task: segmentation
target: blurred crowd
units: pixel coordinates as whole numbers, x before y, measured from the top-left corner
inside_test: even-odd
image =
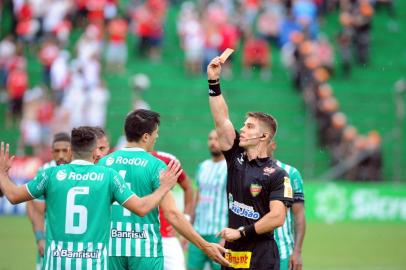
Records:
[[[114,73],[124,73],[129,54],[135,54],[153,61],[161,61],[165,22],[169,2],[165,0],[131,0],[122,11],[118,0],[14,0],[2,2],[0,6],[4,14],[9,11],[12,15],[11,32],[0,41],[0,101],[9,103],[5,122],[8,127],[17,125],[21,131],[20,149],[31,146],[36,154],[49,143],[51,135],[57,132],[68,131],[74,126],[86,125],[105,127],[107,105],[110,97],[108,88],[101,75],[103,70]],[[339,20],[341,28],[335,39],[338,45],[342,74],[349,77],[353,63],[366,65],[369,59],[372,23],[375,6],[386,6],[391,14],[395,14],[392,0],[206,0],[182,2],[177,21],[177,30],[184,55],[185,71],[191,74],[201,74],[211,59],[227,48],[236,48],[241,45],[241,63],[235,63],[240,59],[233,54],[223,67],[224,78],[231,78],[234,64],[242,65],[242,76],[251,77],[257,68],[261,79],[268,80],[272,77],[272,48],[281,50],[281,59],[284,66],[290,71],[294,85],[300,91],[318,123],[320,144],[329,149],[334,165],[353,157],[355,166],[339,177],[353,179],[372,180],[381,179],[382,158],[380,134],[371,131],[366,137],[358,134],[357,129],[347,123],[347,118],[339,109],[339,104],[327,79],[334,74],[334,50],[328,37],[319,32],[319,25],[326,13],[336,10],[340,12]],[[141,98],[150,85],[149,78],[144,74],[137,74],[131,80],[134,108],[149,108],[149,104]],[[41,65],[42,75],[32,76],[33,65]]]
[[[179,13],[177,27],[184,55],[186,71],[196,74],[202,72],[209,61],[227,48],[236,48],[241,44],[242,49],[241,62],[243,76],[251,76],[253,67],[260,68],[260,78],[266,80],[271,78],[272,48],[280,48],[282,63],[290,72],[295,88],[300,91],[318,124],[318,134],[320,145],[327,148],[331,154],[333,166],[342,163],[347,163],[345,172],[336,177],[366,181],[378,180],[382,178],[381,172],[382,166],[381,136],[373,130],[365,136],[359,134],[356,128],[347,123],[347,117],[339,108],[339,104],[328,81],[329,77],[334,74],[334,50],[327,36],[319,32],[319,24],[325,14],[338,9],[341,28],[337,38],[342,73],[345,77],[350,75],[351,67],[355,61],[364,66],[368,63],[370,50],[372,19],[374,12],[373,5],[381,4],[393,9],[392,1],[347,0],[333,1],[294,0],[290,1],[274,0],[257,1],[253,0],[234,1],[228,0],[184,2]],[[236,58],[226,61],[224,73],[225,78],[232,76],[231,67]]]
[[[371,131],[366,135],[359,134],[357,128],[349,124],[347,116],[340,109],[340,104],[334,96],[334,91],[328,81],[332,73],[332,62],[323,57],[331,54],[320,48],[324,38],[311,39],[305,31],[291,31],[289,49],[282,52],[285,64],[289,68],[294,86],[302,93],[305,102],[317,123],[318,129],[318,140],[321,146],[327,148],[331,155],[332,166],[339,165],[345,169],[336,178],[363,181],[373,181],[382,180],[382,158],[381,135],[376,131]],[[355,29],[359,26],[350,24],[355,34],[350,41],[354,45],[357,56],[361,63],[365,63],[368,59],[370,38],[369,33],[371,25],[371,17],[373,13],[373,6],[367,1],[349,1],[341,5],[342,12],[340,18],[342,23],[342,16],[351,16],[349,12],[359,18],[351,20],[368,23],[367,31]],[[366,9],[370,12],[364,13],[360,11]]]
[[[14,0],[1,3],[2,14],[11,14],[11,32],[0,41],[0,101],[8,105],[5,122],[7,127],[17,126],[22,134],[19,145],[20,150],[30,146],[35,154],[40,155],[44,148],[49,145],[52,134],[65,131],[70,131],[72,127],[84,125],[105,127],[107,105],[110,97],[106,84],[101,76],[103,67],[108,72],[120,73],[124,71],[128,56],[127,39],[130,32],[136,41],[134,48],[140,55],[155,60],[160,60],[166,4],[166,0],[133,1],[126,10],[120,13],[118,1],[114,0]],[[149,108],[148,104],[142,100],[141,94],[149,85],[149,79],[142,74],[137,74],[131,83],[134,88],[134,108]],[[38,69],[39,64],[43,74],[34,76],[32,72]]]

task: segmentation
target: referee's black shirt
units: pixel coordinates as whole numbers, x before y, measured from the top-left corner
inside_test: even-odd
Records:
[[[270,201],[275,200],[281,201],[289,207],[293,203],[292,194],[293,196],[289,178],[286,172],[276,164],[272,158],[259,158],[249,161],[244,149],[239,146],[239,135],[236,131],[236,138],[231,149],[223,152],[227,163],[227,182],[228,208],[229,228],[238,229],[239,227],[253,224],[270,212],[269,205]],[[226,242],[226,248],[235,251],[252,251],[250,269],[279,269],[279,254],[273,236],[273,232],[259,235],[252,239],[240,239],[233,242]],[[222,269],[233,269],[227,267]]]

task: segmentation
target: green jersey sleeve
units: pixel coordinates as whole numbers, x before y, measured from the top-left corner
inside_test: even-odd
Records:
[[[163,161],[159,160],[158,160],[154,170],[152,172],[152,184],[153,190],[155,190],[159,188],[160,184],[160,176],[161,172],[165,170],[167,167],[166,165]]]
[[[37,173],[36,177],[28,183],[27,182],[26,187],[28,191],[33,198],[38,198],[44,195],[48,184],[49,182],[49,172],[53,169],[48,169],[46,170],[40,169]]]
[[[116,171],[112,170],[111,171],[111,181],[113,197],[113,201],[117,201],[121,205],[125,203],[132,195],[135,195],[127,185],[123,179]]]

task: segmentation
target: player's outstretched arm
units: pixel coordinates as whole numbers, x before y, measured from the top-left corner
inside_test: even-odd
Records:
[[[234,128],[232,123],[229,117],[228,111],[228,107],[222,94],[220,90],[220,81],[219,81],[221,70],[221,62],[220,57],[216,57],[208,64],[207,71],[209,83],[209,103],[218,136],[221,150],[225,151],[230,150],[232,146],[236,137]]]
[[[258,221],[255,224],[244,227],[242,227],[239,229],[226,228],[219,232],[217,236],[219,236],[226,240],[226,241],[231,242],[241,238],[242,237],[246,237],[250,238],[254,235],[260,234],[264,234],[270,232],[284,224],[286,215],[286,207],[282,201],[275,200],[270,202],[270,211]]]
[[[123,206],[137,215],[142,217],[149,213],[153,209],[157,207],[163,198],[172,188],[177,182],[178,178],[182,172],[180,165],[180,163],[172,160],[168,165],[167,169],[161,173],[160,178],[161,186],[151,194],[147,196],[141,197],[133,196],[124,203]]]
[[[171,192],[169,192],[164,198],[160,205],[163,212],[168,221],[175,229],[179,233],[189,241],[196,245],[200,249],[211,259],[225,266],[229,266],[228,261],[222,256],[226,251],[223,247],[215,243],[210,243],[204,240],[193,228],[190,222],[185,218],[184,214],[177,209],[175,201]]]
[[[13,204],[17,204],[23,202],[33,199],[27,190],[25,186],[18,186],[13,183],[9,178],[8,174],[8,170],[10,169],[14,156],[10,157],[9,154],[9,144],[5,144],[4,142],[1,142],[0,151],[0,188],[3,193],[9,201],[9,202]]]

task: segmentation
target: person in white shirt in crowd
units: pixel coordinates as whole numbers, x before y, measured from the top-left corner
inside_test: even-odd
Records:
[[[60,52],[55,60],[51,66],[51,87],[54,94],[55,98],[57,104],[61,104],[64,94],[69,82],[70,71],[69,70],[69,52],[64,50]]]
[[[97,86],[90,89],[87,93],[87,99],[85,111],[85,116],[87,123],[87,125],[92,126],[96,126],[104,128],[106,123],[107,104],[110,98],[110,94],[106,87],[104,82],[100,82]]]

